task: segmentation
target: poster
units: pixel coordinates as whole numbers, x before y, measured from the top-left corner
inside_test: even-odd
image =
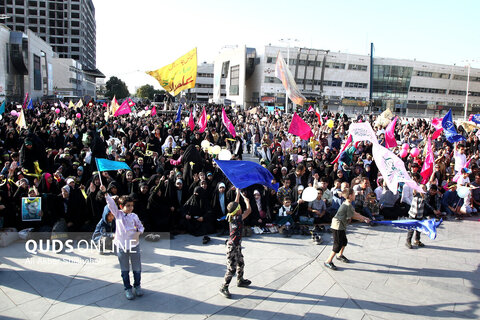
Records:
[[[41,221],[41,197],[23,197],[22,200],[21,212],[22,214],[22,221]]]

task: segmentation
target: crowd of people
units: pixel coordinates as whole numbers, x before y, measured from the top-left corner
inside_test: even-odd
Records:
[[[108,109],[99,104],[78,109],[56,107],[48,103],[36,104],[32,110],[23,110],[28,127],[18,128],[15,103],[8,104],[0,122],[0,181],[0,223],[3,227],[30,228],[43,234],[55,231],[59,224],[67,228],[68,232],[94,232],[97,225],[109,225],[104,211],[107,196],[129,196],[134,201],[134,210],[148,233],[168,232],[173,235],[181,233],[204,236],[203,242],[207,243],[211,234],[228,234],[227,205],[237,197],[235,188],[212,160],[217,156],[201,145],[204,140],[231,151],[232,160],[241,160],[246,152],[258,158],[259,162],[269,170],[280,187],[277,191],[261,185],[253,185],[241,191],[240,206],[245,210],[245,197],[251,204],[251,213],[245,221],[244,234],[248,235],[252,230],[257,233],[274,232],[278,229],[287,236],[297,233],[309,234],[309,228],[319,230],[330,223],[345,199],[342,192],[351,188],[355,194],[352,203],[356,212],[372,220],[393,219],[408,215],[414,196],[413,189],[400,183],[399,190],[389,190],[378,170],[372,155],[372,144],[367,142],[356,143],[342,152],[339,161],[334,161],[346,140],[350,124],[356,122],[371,122],[380,144],[385,145],[384,126],[377,124],[375,115],[362,115],[353,118],[341,113],[322,112],[320,119],[312,112],[303,111],[299,115],[312,127],[313,137],[306,141],[287,132],[293,115],[279,112],[269,113],[259,107],[252,112],[234,107],[224,107],[236,130],[236,137],[232,136],[222,123],[222,106],[210,104],[203,106],[192,105],[185,109],[184,115],[190,108],[196,116],[195,123],[204,106],[208,115],[207,129],[201,134],[196,126],[192,132],[184,119],[176,122],[176,110],[158,111],[155,115],[131,113],[117,117],[107,116]],[[476,213],[480,205],[480,146],[477,130],[457,128],[467,141],[451,144],[441,135],[432,142],[435,161],[433,173],[425,184],[425,216],[453,219]],[[393,152],[400,153],[402,144],[422,150],[427,140],[436,130],[427,119],[399,119],[395,129],[398,146]],[[22,203],[23,197],[37,197],[41,199],[41,221],[22,221]],[[421,184],[420,172],[426,155],[404,157],[405,166],[414,180]],[[96,158],[124,161],[132,170],[105,171],[97,172]],[[316,187],[319,196],[312,202],[302,201],[302,191],[308,187]],[[460,198],[455,189],[457,185],[469,185],[472,191],[466,198]],[[149,106],[138,103],[135,110],[143,110]],[[328,120],[333,121],[333,125],[327,125]]]

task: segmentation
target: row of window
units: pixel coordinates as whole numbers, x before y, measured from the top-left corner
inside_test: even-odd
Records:
[[[466,91],[456,90],[449,90],[449,95],[459,95],[464,96],[466,95]],[[480,96],[480,92],[469,91],[469,96],[473,96],[478,97]]]
[[[445,89],[431,88],[411,87],[410,88],[410,92],[430,93],[435,94],[447,94],[447,90]],[[449,90],[448,93],[450,95],[459,95],[464,96],[466,95],[466,91],[458,90]],[[480,92],[469,91],[469,95],[472,96],[480,96]]]
[[[462,75],[454,74],[453,76],[447,73],[430,72],[426,71],[416,71],[416,76],[425,77],[435,78],[444,79],[448,79],[453,78],[451,79],[456,80],[467,81],[467,75]],[[469,81],[471,81],[480,82],[480,77],[470,77]]]
[[[213,73],[197,73],[197,77],[212,78],[213,78],[214,74],[213,76]]]
[[[213,84],[203,84],[197,83],[195,86],[198,88],[213,88]]]
[[[318,86],[321,84],[321,80],[303,79],[295,79],[296,83],[300,85],[313,85],[311,84]],[[364,89],[368,87],[368,84],[366,83],[349,82],[345,82],[345,87],[352,88],[360,88]],[[342,81],[338,81],[324,80],[323,82],[323,86],[340,87],[342,87]],[[274,77],[265,77],[265,83],[281,83],[281,82],[278,78]]]
[[[289,59],[289,65],[297,65],[298,61],[298,65],[305,66],[322,67],[322,61],[315,61],[307,60],[299,59],[301,60],[293,59]],[[345,69],[346,65],[345,63],[327,62],[326,61],[325,68],[341,69]],[[367,71],[368,65],[349,64],[348,67],[349,70]],[[267,57],[267,63],[272,63],[272,64],[276,63],[276,57]]]

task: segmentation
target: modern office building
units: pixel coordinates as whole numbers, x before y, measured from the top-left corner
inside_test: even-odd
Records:
[[[468,107],[469,112],[480,113],[480,69],[469,69],[465,66],[445,65],[409,60],[375,57],[316,49],[283,47],[267,45],[259,50],[244,47],[224,48],[215,60],[214,71],[214,79],[219,79],[225,76],[226,95],[224,99],[215,94],[219,84],[214,80],[214,100],[220,102],[228,101],[246,107],[255,105],[274,106],[283,109],[285,105],[285,90],[279,79],[275,78],[275,65],[278,52],[282,52],[284,58],[288,63],[297,85],[307,100],[307,105],[317,105],[334,111],[338,110],[353,113],[384,110],[388,107],[399,115],[423,116],[440,115],[451,108],[456,116],[463,115],[466,97],[467,82],[469,86]],[[294,107],[290,100],[288,112]]]
[[[214,64],[204,62],[197,66],[197,75],[195,87],[190,89],[186,89],[186,95],[187,101],[191,101],[193,103],[208,103],[213,97],[213,90],[214,86],[213,82],[214,74]],[[222,97],[225,97],[225,85],[223,80],[223,86],[221,86]]]
[[[53,84],[54,94],[61,99],[77,99],[80,97],[87,101],[96,97],[96,79],[88,73],[84,71],[81,64],[74,59],[66,58],[54,58],[52,62],[53,68]]]
[[[0,3],[0,14],[4,14],[6,18],[3,22],[13,31],[25,32],[29,29],[35,33],[42,39],[52,46],[54,52],[56,52],[60,58],[71,58],[81,63],[84,71],[95,73],[96,69],[96,32],[95,9],[92,0],[2,0]]]
[[[26,93],[35,101],[43,97],[53,95],[53,71],[52,66],[54,53],[50,45],[29,30],[26,33],[13,31],[0,23],[0,100],[23,102]]]

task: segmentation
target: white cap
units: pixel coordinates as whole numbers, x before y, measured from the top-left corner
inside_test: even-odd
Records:
[[[70,178],[67,178],[66,181],[67,186],[68,185],[73,182],[75,182],[74,179]]]

